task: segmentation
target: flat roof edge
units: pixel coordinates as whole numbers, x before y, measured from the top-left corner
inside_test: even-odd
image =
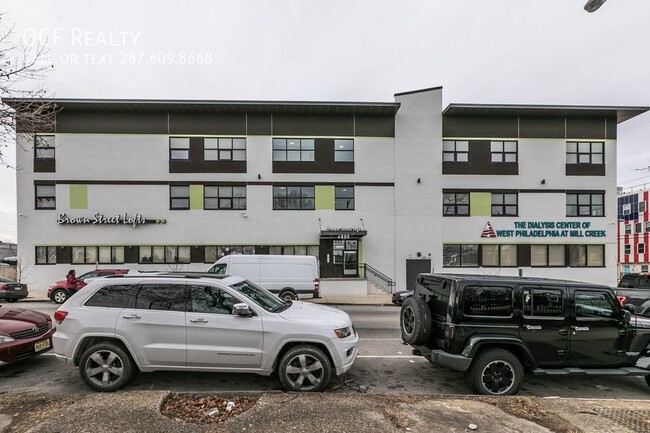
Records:
[[[395,92],[394,96],[401,96],[413,94],[426,92],[440,90],[444,87],[442,86],[436,86],[438,87],[433,87],[420,89],[396,93]]]

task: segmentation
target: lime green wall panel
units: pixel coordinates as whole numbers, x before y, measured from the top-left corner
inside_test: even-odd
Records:
[[[317,185],[315,188],[315,209],[324,210],[335,210],[335,186],[320,185],[322,186]]]
[[[474,192],[470,194],[470,216],[491,216],[491,193],[487,192]]]
[[[190,185],[190,209],[196,209],[203,210],[203,185]]]
[[[70,204],[70,209],[88,209],[88,204],[87,185],[85,184],[69,184]]]

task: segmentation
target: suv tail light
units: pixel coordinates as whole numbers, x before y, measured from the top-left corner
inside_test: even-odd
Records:
[[[314,283],[314,298],[319,298],[319,278],[315,278],[313,281]]]
[[[620,305],[623,306],[624,306],[628,299],[628,297],[626,296],[621,295],[617,295],[617,299]]]
[[[0,286],[0,290],[4,291],[8,291],[9,289],[9,288],[7,284],[3,284],[5,285]]]
[[[454,339],[456,336],[456,327],[453,325],[445,325],[444,338],[447,339]]]
[[[57,324],[58,324],[62,323],[65,318],[67,317],[68,313],[68,312],[57,310],[54,314],[54,318]]]

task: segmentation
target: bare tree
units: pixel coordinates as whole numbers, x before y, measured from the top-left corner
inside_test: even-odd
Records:
[[[56,108],[55,104],[45,99],[47,95],[40,82],[46,71],[53,66],[41,63],[47,52],[46,47],[39,43],[35,45],[27,44],[23,41],[15,42],[15,25],[7,27],[3,26],[4,14],[0,14],[0,164],[7,165],[3,152],[21,134],[31,135],[37,132],[53,132],[54,128]]]
[[[29,273],[29,269],[30,267],[29,262],[22,257],[18,257],[16,265],[16,282],[26,284]]]

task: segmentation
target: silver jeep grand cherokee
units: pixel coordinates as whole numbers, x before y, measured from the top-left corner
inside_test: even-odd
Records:
[[[320,391],[326,387],[334,374],[341,375],[352,367],[358,352],[358,338],[347,313],[330,307],[295,301],[284,301],[265,289],[238,277],[219,279],[193,275],[161,276],[131,276],[126,275],[96,279],[55,311],[56,331],[53,338],[54,351],[58,357],[78,366],[81,376],[88,386],[99,391],[114,391],[127,385],[137,369],[143,372],[163,370],[219,372],[245,372],[268,375],[276,370],[284,388],[293,391]]]

